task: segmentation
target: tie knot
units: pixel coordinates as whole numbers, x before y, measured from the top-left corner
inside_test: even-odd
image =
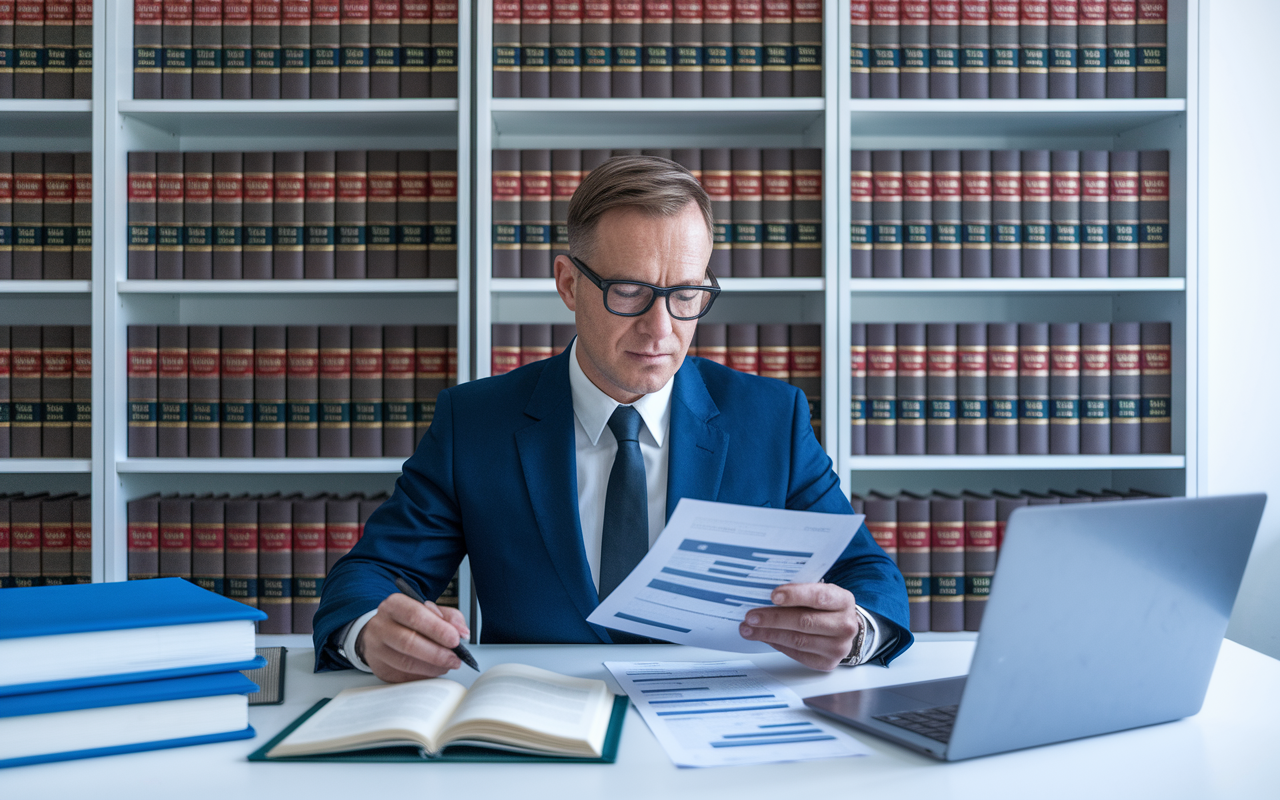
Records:
[[[641,417],[634,407],[618,405],[608,422],[608,426],[618,441],[637,441],[642,421]]]

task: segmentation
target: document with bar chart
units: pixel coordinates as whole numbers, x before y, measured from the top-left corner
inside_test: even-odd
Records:
[[[748,660],[695,662],[604,662],[606,666],[639,711],[676,766],[697,767],[765,763],[863,755],[871,752],[867,747],[807,709],[794,692]]]
[[[737,629],[750,608],[770,605],[773,588],[788,583],[816,582],[831,568],[862,524],[862,515],[831,514],[728,504],[682,498],[659,538],[639,565],[588,617],[590,623],[667,641],[733,652],[752,653],[771,651],[770,645],[744,640]]]

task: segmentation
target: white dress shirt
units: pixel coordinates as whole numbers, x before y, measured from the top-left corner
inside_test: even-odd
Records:
[[[576,338],[569,354],[569,377],[575,421],[575,446],[578,505],[584,548],[593,583],[599,587],[603,522],[608,482],[617,450],[617,441],[607,423],[620,404],[595,385],[585,374],[578,359]],[[651,547],[665,526],[667,507],[667,484],[670,448],[669,432],[674,377],[661,388],[642,397],[632,404],[644,422],[638,438],[645,467],[648,502],[649,543]],[[850,665],[864,663],[879,651],[880,638],[876,615],[857,607],[866,630],[861,651],[848,661]],[[352,623],[345,634],[337,637],[343,644],[343,654],[358,670],[371,671],[355,652],[354,644],[364,625],[376,614],[376,610],[366,613]]]

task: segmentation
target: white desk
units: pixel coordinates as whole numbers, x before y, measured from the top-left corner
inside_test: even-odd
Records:
[[[318,700],[348,686],[375,683],[376,678],[351,672],[313,675],[311,650],[289,650],[285,704],[252,708],[249,716],[259,735],[253,740],[0,770],[0,798],[126,798],[358,800],[375,797],[474,800],[492,798],[574,800],[581,798],[666,800],[758,797],[775,799],[882,798],[1073,798],[1275,798],[1280,792],[1280,662],[1229,641],[1224,644],[1202,713],[1165,725],[954,764],[942,764],[869,736],[859,736],[875,750],[869,757],[733,768],[676,769],[633,708],[628,716],[616,765],[398,764],[250,764],[244,758]],[[974,647],[970,642],[917,643],[888,670],[869,666],[816,674],[775,653],[752,659],[805,696],[840,690],[953,676],[965,673]],[[610,660],[723,658],[726,654],[669,646],[478,646],[473,649],[482,667],[515,660],[574,675],[604,678],[618,691],[600,662]],[[456,677],[468,683],[475,674],[465,669]]]

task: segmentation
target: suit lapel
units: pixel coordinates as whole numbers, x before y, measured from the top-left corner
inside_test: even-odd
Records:
[[[673,389],[670,428],[667,499],[667,519],[673,512],[682,497],[713,501],[717,498],[726,461],[729,435],[713,422],[719,411],[707,390],[700,373],[691,359],[686,359],[676,376]]]

